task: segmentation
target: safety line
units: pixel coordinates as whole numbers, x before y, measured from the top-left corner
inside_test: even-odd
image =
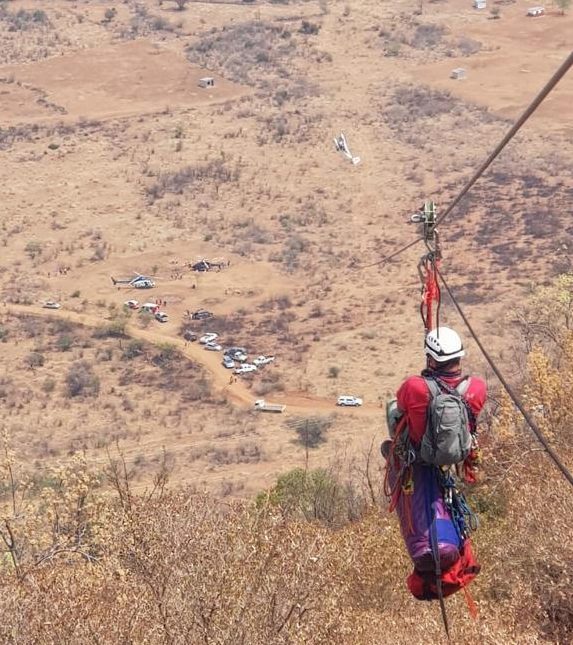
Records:
[[[547,453],[569,483],[573,486],[573,475],[563,463],[558,455],[553,449],[535,421],[527,411],[520,400],[506,380],[476,334],[440,270],[436,266],[436,271],[442,282],[456,309],[479,348],[487,362],[505,390],[515,405],[519,410],[532,431]]]
[[[443,222],[462,199],[496,158],[548,95],[570,68],[573,64],[573,49],[569,55],[519,118],[486,160],[478,169],[463,189],[442,215],[437,218],[436,222],[436,226]]]
[[[573,49],[565,60],[506,134],[500,143],[482,164],[440,217],[436,221],[436,227],[445,220],[483,174],[544,100],[573,65]],[[359,270],[385,264],[424,239],[424,237],[420,236],[391,254],[373,263],[358,266],[352,268]]]

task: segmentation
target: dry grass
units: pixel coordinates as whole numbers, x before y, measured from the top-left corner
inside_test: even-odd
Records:
[[[160,468],[153,490],[143,496],[135,494],[121,458],[112,461],[104,476],[114,486],[115,494],[101,494],[102,476],[90,472],[80,460],[39,480],[25,477],[9,451],[4,460],[4,535],[9,546],[0,576],[5,591],[0,602],[0,635],[6,643],[45,641],[153,642],[346,643],[384,642],[390,630],[396,643],[442,638],[437,607],[409,599],[403,582],[409,567],[395,520],[374,507],[363,477],[344,481],[340,465],[329,473],[313,473],[311,488],[300,489],[302,479],[295,473],[254,507],[247,503],[221,503],[192,491],[168,488],[166,467]],[[447,602],[455,642],[510,643],[565,642],[573,626],[570,585],[572,552],[563,532],[573,514],[567,487],[541,454],[527,451],[527,438],[512,427],[511,414],[503,411],[486,448],[484,481],[471,496],[483,522],[475,540],[483,570],[471,590],[480,610],[479,621],[470,620],[462,597]],[[537,484],[541,476],[545,484],[541,490]]]

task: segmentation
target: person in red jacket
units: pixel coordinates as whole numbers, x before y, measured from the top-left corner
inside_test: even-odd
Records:
[[[454,389],[464,378],[468,378],[469,382],[466,391],[463,396],[469,405],[475,421],[485,404],[487,393],[486,383],[480,378],[475,376],[466,377],[462,375],[461,360],[465,354],[460,336],[453,330],[447,327],[440,327],[429,332],[426,337],[424,350],[427,358],[427,366],[420,376],[411,376],[404,381],[397,392],[397,404],[399,409],[406,417],[406,423],[410,439],[415,448],[418,447],[426,429],[426,416],[431,394],[424,378],[432,377],[439,380]],[[390,446],[390,442],[384,442],[382,448],[383,455],[387,456]]]

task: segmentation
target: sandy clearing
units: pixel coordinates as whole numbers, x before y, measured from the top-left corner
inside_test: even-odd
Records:
[[[204,69],[193,66],[182,56],[157,44],[144,39],[117,45],[108,45],[92,49],[87,49],[25,65],[0,66],[0,78],[14,79],[13,83],[1,85],[2,91],[9,93],[3,96],[3,120],[8,123],[48,121],[83,117],[89,119],[104,119],[136,114],[152,113],[160,109],[186,108],[190,106],[220,102],[236,98],[246,93],[246,89]],[[198,87],[198,80],[205,76],[215,76],[215,87],[206,89]],[[31,99],[35,93],[45,93],[48,104],[44,106],[36,101],[31,107]]]

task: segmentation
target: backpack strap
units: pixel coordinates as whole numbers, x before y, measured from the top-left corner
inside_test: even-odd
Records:
[[[465,376],[460,383],[456,386],[455,390],[463,397],[464,397],[469,388],[471,381],[471,377],[469,376]]]
[[[423,377],[430,392],[431,398],[434,398],[442,392],[442,389],[435,378]]]

